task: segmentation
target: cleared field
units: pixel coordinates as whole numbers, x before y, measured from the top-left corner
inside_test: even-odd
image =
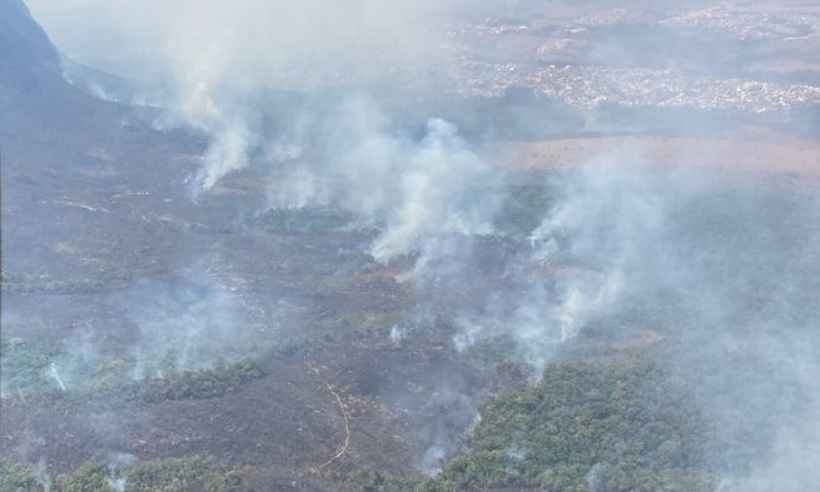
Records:
[[[632,158],[639,161],[675,166],[705,166],[764,173],[787,174],[820,179],[820,141],[795,137],[772,132],[751,131],[726,138],[704,138],[642,135],[638,136],[614,136],[579,138],[570,138],[529,142],[508,143],[498,148],[501,162],[516,168],[533,170],[550,169],[605,162],[614,158]]]

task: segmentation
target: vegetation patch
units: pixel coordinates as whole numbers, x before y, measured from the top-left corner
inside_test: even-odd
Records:
[[[48,479],[38,480],[31,466],[19,465],[0,461],[0,492],[44,492],[48,490],[54,490],[58,492],[234,492],[242,490],[242,477],[238,470],[216,464],[212,459],[197,456],[172,458],[139,463],[123,469],[113,470],[102,464],[90,462],[83,464],[72,472],[59,477],[52,485]]]
[[[482,419],[470,439],[467,452],[452,461],[439,477],[424,485],[425,490],[477,490],[492,487],[532,487],[539,490],[558,491],[654,491],[661,490],[702,491],[712,490],[715,486],[710,458],[715,452],[708,422],[689,401],[688,392],[656,364],[637,358],[629,358],[612,362],[561,362],[547,367],[540,383],[511,393],[487,404],[481,413]]]
[[[34,471],[31,466],[11,463],[6,461],[0,460],[0,492],[18,492],[22,491],[29,492],[38,492],[46,489],[37,482]]]
[[[58,489],[62,492],[114,492],[116,483],[109,475],[108,469],[104,466],[93,463],[87,463],[82,465],[71,474],[67,476],[63,477],[59,480]]]
[[[218,397],[230,392],[242,385],[262,377],[264,373],[255,361],[246,358],[234,363],[219,363],[213,368],[193,370],[181,370],[176,367],[174,351],[170,351],[160,364],[162,377],[135,378],[135,368],[142,362],[129,358],[91,358],[87,360],[81,356],[30,343],[18,338],[1,338],[0,343],[0,387],[3,397],[23,398],[31,394],[53,392],[65,393],[67,397],[76,398],[87,396],[131,400],[135,398],[153,403],[166,400],[198,399]]]
[[[168,400],[201,399],[218,397],[234,390],[238,387],[251,381],[261,378],[264,374],[260,367],[252,360],[244,360],[233,364],[211,369],[188,371],[182,371],[161,379],[157,378],[145,380],[141,385],[140,394],[144,401],[152,403]]]
[[[120,278],[91,278],[57,279],[45,274],[29,274],[1,273],[0,278],[0,285],[3,291],[11,293],[79,294],[100,291],[122,283],[124,279]]]
[[[252,224],[270,232],[308,234],[342,230],[350,227],[354,220],[353,216],[338,209],[329,207],[311,208],[305,207],[303,208],[272,209],[254,218]]]
[[[125,480],[125,491],[130,492],[176,492],[187,491],[228,492],[242,490],[242,480],[240,474],[236,471],[216,464],[211,459],[195,456],[194,457],[174,458],[141,463],[128,468],[122,475]]]
[[[525,185],[514,185],[506,196],[498,216],[495,221],[496,229],[506,235],[517,238],[525,238],[540,225],[544,214],[552,206],[556,193],[545,184],[529,184]],[[544,180],[543,176],[533,178]]]
[[[50,366],[53,361],[53,354],[43,348],[34,346],[18,338],[0,338],[0,372],[3,376],[0,380],[0,389],[4,395],[19,395],[34,391],[42,391],[55,388],[57,383],[49,375]]]

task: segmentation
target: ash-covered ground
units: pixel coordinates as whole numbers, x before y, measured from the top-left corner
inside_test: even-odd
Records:
[[[300,4],[246,0],[229,8],[219,2],[147,2],[144,12],[94,1],[30,2],[0,0],[0,144],[2,148],[2,341],[0,383],[0,490],[390,490],[811,491],[820,461],[820,282],[820,33],[820,6],[810,2],[499,2],[397,2],[389,10],[369,1],[347,10],[316,0]]]

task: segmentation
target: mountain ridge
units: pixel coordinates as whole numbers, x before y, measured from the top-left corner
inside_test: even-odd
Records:
[[[0,0],[0,84],[17,89],[31,90],[45,83],[60,79],[60,54],[42,27],[32,16],[28,8],[22,0]]]

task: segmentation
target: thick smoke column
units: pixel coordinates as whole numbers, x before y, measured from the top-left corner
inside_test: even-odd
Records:
[[[328,137],[310,142],[290,141],[288,148],[311,148],[318,157],[307,157],[279,164],[285,179],[274,179],[269,192],[271,206],[276,208],[336,206],[353,214],[361,220],[384,228],[374,241],[370,252],[377,261],[385,263],[399,256],[421,252],[420,269],[428,261],[447,249],[446,242],[457,237],[490,234],[494,232],[493,220],[499,206],[503,184],[503,173],[479,157],[459,135],[456,125],[435,117],[429,120],[420,139],[390,132],[388,117],[369,98],[355,97],[342,102],[320,126],[331,129]]]
[[[714,457],[724,470],[740,470],[752,463],[751,479],[728,472],[721,490],[798,490],[817,474],[804,465],[817,459],[820,388],[810,375],[817,374],[820,340],[814,328],[820,320],[813,297],[817,295],[817,245],[820,238],[820,205],[813,183],[768,181],[761,176],[705,169],[664,168],[633,164],[642,160],[639,153],[573,171],[560,178],[565,195],[532,236],[542,247],[541,258],[574,264],[595,273],[579,292],[584,293],[578,330],[591,329],[617,340],[648,329],[667,340],[661,360],[690,384],[700,406],[716,425],[717,439],[729,444],[724,456]],[[763,445],[750,460],[745,435],[756,432]]]
[[[377,2],[361,0],[352,5],[315,0],[306,3],[245,1],[239,3],[178,1],[149,3],[138,8],[125,2],[112,4],[91,0],[77,0],[58,5],[34,2],[34,9],[70,57],[75,51],[78,60],[133,76],[148,74],[147,87],[158,87],[147,98],[170,111],[158,124],[162,127],[189,124],[210,137],[199,171],[186,182],[195,198],[213,188],[222,178],[258,160],[280,170],[272,191],[275,206],[312,206],[332,202],[366,220],[386,224],[386,230],[373,245],[372,254],[379,262],[422,249],[422,241],[447,234],[488,234],[492,229],[490,224],[497,197],[486,195],[478,200],[472,187],[493,183],[493,170],[465,146],[453,124],[431,118],[421,142],[391,132],[390,117],[365,96],[352,97],[334,107],[308,108],[300,114],[288,114],[278,126],[287,130],[270,134],[264,121],[275,108],[265,107],[260,91],[270,87],[339,85],[350,87],[397,82],[394,76],[383,72],[382,66],[399,67],[418,82],[425,83],[421,68],[436,66],[447,59],[441,27],[451,13],[463,10],[467,2]],[[107,36],[129,47],[139,46],[140,52],[133,53],[131,71],[111,63],[107,47],[92,47],[84,41]],[[110,20],[80,30],[76,18],[83,13]],[[290,166],[280,161],[299,156],[303,149],[313,154]],[[428,243],[425,259],[442,248]],[[74,21],[66,22],[65,13],[72,13]]]
[[[200,172],[193,178],[194,193],[210,190],[223,176],[247,166],[252,152],[263,141],[256,91],[272,87],[350,85],[389,81],[381,66],[403,66],[408,73],[440,62],[442,40],[430,26],[440,23],[459,2],[405,1],[385,3],[368,0],[341,3],[316,0],[304,2],[246,0],[236,2],[177,0],[170,2],[102,2],[98,0],[76,0],[67,2],[33,1],[33,9],[66,53],[81,62],[137,79],[152,89],[139,99],[163,105],[175,115],[171,120],[195,126],[210,136],[211,141]],[[98,43],[98,39],[111,39],[112,44]]]
[[[577,169],[553,173],[545,189],[556,194],[541,223],[519,240],[523,251],[503,260],[503,288],[474,282],[471,273],[483,266],[472,256],[479,238],[499,235],[498,213],[507,196],[506,175],[471,148],[454,125],[433,115],[418,135],[399,131],[367,95],[288,115],[288,122],[270,133],[261,93],[271,88],[375,85],[402,74],[383,74],[384,66],[402,66],[409,71],[447,61],[442,39],[432,35],[431,22],[445,20],[450,9],[476,6],[471,2],[398,1],[286,2],[193,0],[126,2],[37,0],[32,7],[71,57],[142,81],[149,88],[147,97],[168,109],[162,126],[191,125],[210,139],[199,170],[190,180],[195,197],[213,191],[230,174],[255,164],[274,170],[267,191],[272,208],[340,207],[377,232],[367,252],[382,265],[407,255],[415,258],[412,276],[421,299],[460,300],[448,305],[455,349],[465,351],[481,342],[505,335],[515,341],[516,356],[541,370],[562,344],[587,336],[628,344],[642,331],[665,343],[658,359],[688,385],[698,406],[716,425],[717,440],[728,443],[726,455],[712,457],[724,480],[720,490],[798,490],[818,481],[820,393],[816,379],[820,349],[818,298],[820,294],[820,202],[812,186],[704,169],[659,168],[635,151],[613,152]],[[196,279],[189,288],[143,284],[127,292],[123,304],[139,307],[128,314],[149,349],[179,344],[178,365],[194,368],[211,363],[211,346],[196,343],[200,339],[231,340],[235,333],[221,327],[244,323],[237,296],[218,283]],[[435,436],[424,466],[430,471],[453,448],[454,437],[444,430]],[[766,450],[748,460],[741,437],[755,433]],[[127,67],[112,58],[117,46],[132,46]],[[63,390],[69,387],[53,365],[50,374]],[[394,337],[398,344],[409,331],[397,326]],[[81,12],[88,20],[79,22],[65,12]],[[457,406],[472,410],[472,403],[459,397]],[[598,472],[590,474],[590,484],[598,484]]]

